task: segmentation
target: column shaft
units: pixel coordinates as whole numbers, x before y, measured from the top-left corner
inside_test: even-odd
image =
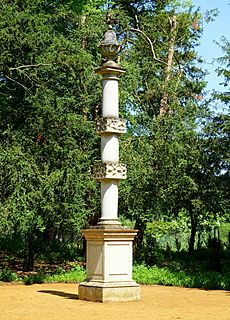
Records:
[[[119,161],[119,140],[117,135],[111,134],[113,135],[102,135],[101,140],[101,157],[102,163],[110,162],[113,163],[118,163]]]
[[[102,116],[105,117],[113,117],[118,118],[119,114],[118,95],[118,80],[113,78],[107,78],[102,81],[103,92],[102,107]]]
[[[100,221],[103,222],[109,223],[110,222],[116,222],[118,219],[118,181],[114,180],[109,180],[111,181],[102,181],[101,184],[101,217]]]

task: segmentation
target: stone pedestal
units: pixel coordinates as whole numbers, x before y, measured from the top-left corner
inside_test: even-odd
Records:
[[[99,302],[116,301],[132,301],[140,299],[140,287],[136,282],[132,280],[132,243],[137,231],[133,230],[122,229],[122,227],[107,229],[97,227],[83,231],[87,244],[87,280],[79,285],[79,299]]]

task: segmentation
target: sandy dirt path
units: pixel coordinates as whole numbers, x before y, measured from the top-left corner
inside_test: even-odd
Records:
[[[196,289],[156,286],[142,286],[141,289],[142,300],[137,302],[107,303],[102,304],[78,300],[77,291],[77,285],[73,284],[44,284],[31,286],[17,285],[4,285],[0,286],[0,320],[86,320],[100,320],[104,319],[113,320],[173,320],[177,319],[190,320],[230,320],[230,292],[224,291],[208,291]]]

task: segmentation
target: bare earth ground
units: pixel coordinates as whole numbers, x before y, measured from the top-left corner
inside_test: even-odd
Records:
[[[172,320],[176,319],[191,320],[230,320],[230,292],[226,291],[210,291],[172,287],[154,286],[142,286],[141,289],[142,300],[137,302],[107,303],[102,304],[78,300],[76,284],[44,284],[31,286],[17,285],[4,285],[0,286],[0,320],[79,320],[149,320]]]

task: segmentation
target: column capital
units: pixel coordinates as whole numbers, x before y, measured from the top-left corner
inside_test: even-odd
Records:
[[[110,61],[105,62],[101,67],[95,69],[95,73],[103,76],[103,79],[101,80],[112,79],[118,79],[118,77],[126,72],[126,70],[120,66],[120,65],[115,62],[110,60]]]

